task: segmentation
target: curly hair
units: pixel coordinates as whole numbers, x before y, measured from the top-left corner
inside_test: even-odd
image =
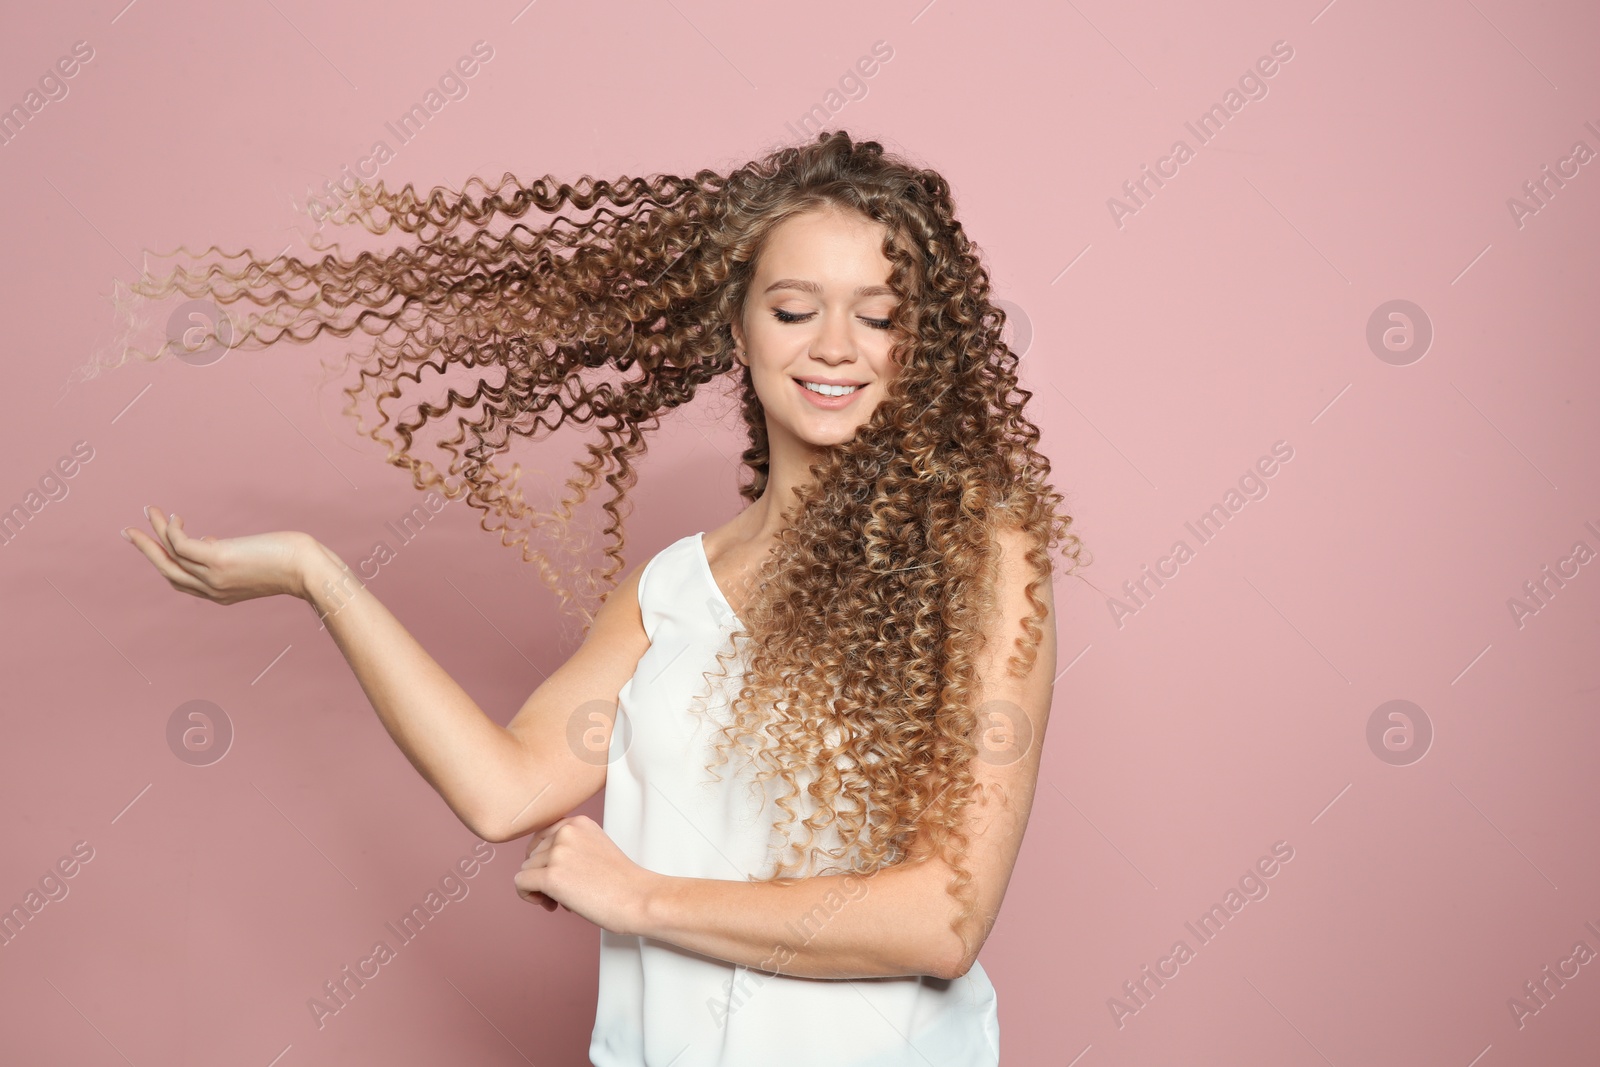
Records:
[[[974,910],[963,813],[982,796],[973,767],[983,726],[977,660],[996,609],[999,526],[1026,533],[1031,608],[1006,665],[1019,675],[1034,664],[1047,606],[1037,593],[1052,577],[1052,548],[1077,565],[1082,547],[1061,507],[1017,378],[1018,355],[1001,338],[1006,314],[991,301],[988,273],[957,219],[945,179],[834,130],[730,171],[573,182],[470,179],[462,190],[357,186],[331,218],[381,236],[396,228],[412,237],[409,247],[310,260],[239,253],[245,264],[141,276],[123,309],[176,292],[226,305],[247,301],[264,311],[219,323],[217,337],[241,349],[361,332],[374,339],[345,409],[422,491],[436,488],[484,513],[479,525],[538,566],[542,580],[570,605],[564,574],[528,535],[548,524],[566,544],[574,509],[605,479],[605,564],[587,588],[603,602],[624,566],[623,502],[661,415],[694,399],[701,385],[738,376],[747,441],[741,496],[754,503],[766,490],[770,461],[765,414],[748,369],[736,360],[731,324],[741,317],[765,239],[785,219],[820,208],[844,209],[884,225],[892,288],[895,374],[882,400],[849,441],[828,448],[795,498],[739,616],[746,668],[715,747],[719,766],[738,747],[760,783],[783,783],[773,830],[789,842],[770,877],[781,883],[827,859],[862,873],[914,856],[941,855],[955,874],[947,890],[962,906],[950,926],[959,934]],[[513,435],[537,440],[569,421],[598,430],[566,498],[548,513],[529,506],[495,457],[509,450]],[[430,371],[440,374],[467,369],[469,385],[392,422],[383,405]],[[435,419],[454,419],[456,434],[438,441],[455,484],[411,452],[416,434]],[[356,409],[371,383],[378,424],[367,430]],[[533,230],[518,221],[530,211],[573,210]],[[122,345],[152,361],[178,345],[174,335],[153,355]],[[501,215],[514,224],[491,233]]]

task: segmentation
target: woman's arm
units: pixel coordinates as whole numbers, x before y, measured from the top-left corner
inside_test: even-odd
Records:
[[[850,978],[922,975],[953,979],[965,973],[965,949],[948,923],[956,908],[944,888],[951,872],[941,862],[929,861],[918,864],[904,863],[863,875],[825,875],[802,879],[792,885],[658,876],[641,901],[639,934],[754,969],[815,978]]]
[[[189,537],[180,519],[150,510],[153,536],[134,528],[123,533],[178,590],[225,605],[284,592],[309,601],[323,620],[390,736],[467,827],[486,840],[506,841],[552,822],[599,790],[605,779],[609,724],[598,709],[615,708],[617,696],[648,644],[637,603],[638,568],[602,604],[584,644],[537,689],[505,728],[490,719],[338,557],[307,534],[289,531],[225,539]],[[573,717],[583,715],[582,746],[569,742]]]
[[[950,927],[959,905],[947,891],[954,870],[937,857],[905,862],[865,875],[828,875],[804,879],[790,885],[652,876],[639,904],[638,933],[745,966],[807,977],[843,978],[922,974],[953,980],[969,972],[997,916],[1019,852],[1035,792],[1057,661],[1053,596],[1047,583],[1042,592],[1049,612],[1043,623],[1038,656],[1026,677],[1019,678],[1004,671],[1022,620],[1031,610],[1024,588],[1031,577],[1020,558],[1025,545],[1020,536],[1003,533],[999,625],[982,653],[979,756],[972,765],[982,798],[968,809],[965,825],[976,910],[958,934]]]
[[[958,936],[951,926],[959,905],[946,889],[954,872],[938,857],[905,862],[865,875],[826,875],[802,879],[791,885],[670,877],[635,866],[593,821],[581,816],[563,820],[534,835],[525,865],[515,879],[519,889],[558,902],[610,931],[649,937],[744,966],[807,977],[846,978],[921,974],[956,979],[969,971],[997,915],[1019,851],[1037,780],[1056,663],[1053,595],[1047,582],[1042,591],[1046,606],[1037,658],[1026,677],[1012,676],[1004,667],[1031,606],[1025,589],[1032,576],[1020,556],[1026,545],[1020,534],[1003,532],[998,622],[980,659],[980,752],[972,767],[982,793],[967,812],[968,858],[977,908]]]
[[[490,815],[513,790],[534,788],[537,774],[527,751],[510,731],[492,721],[335,554],[315,542],[303,572],[304,594],[341,651],[385,729],[413,765],[472,832],[488,840],[496,836]]]
[[[319,544],[303,577],[307,598],[328,628],[390,736],[468,828],[487,841],[507,841],[551,822],[594,795],[605,782],[609,732],[618,694],[648,645],[638,604],[638,568],[623,582],[599,609],[583,645],[532,694],[505,728],[490,719],[334,553]],[[602,707],[611,709],[610,717],[588,714],[579,733],[589,745],[573,747],[570,719]]]

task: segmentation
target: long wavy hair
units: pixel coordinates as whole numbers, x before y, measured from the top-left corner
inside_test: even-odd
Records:
[[[568,574],[529,535],[548,525],[568,545],[573,511],[605,480],[604,562],[585,590],[603,602],[624,567],[623,502],[661,416],[694,399],[703,385],[736,377],[747,441],[741,496],[753,503],[767,490],[770,457],[765,414],[748,369],[736,361],[730,325],[741,317],[764,240],[785,219],[820,208],[844,209],[885,225],[896,372],[880,403],[850,441],[830,447],[785,510],[786,521],[739,611],[746,668],[714,747],[717,764],[741,750],[759,782],[782,785],[773,829],[785,842],[770,878],[787,883],[803,869],[867,871],[937,853],[952,867],[957,934],[974,911],[964,813],[982,797],[974,771],[985,723],[976,664],[996,607],[998,526],[1025,531],[1031,607],[1007,667],[1020,675],[1035,662],[1046,606],[1038,591],[1052,579],[1054,548],[1076,568],[1082,547],[1061,507],[1017,378],[1018,356],[1001,337],[1006,314],[991,301],[988,273],[957,219],[945,179],[835,130],[723,173],[520,183],[508,174],[492,188],[475,176],[460,190],[358,185],[328,218],[381,236],[396,228],[411,238],[394,251],[260,259],[248,250],[202,268],[181,264],[161,279],[147,272],[116,299],[133,324],[144,304],[176,293],[220,307],[249,304],[261,311],[220,317],[212,339],[240,349],[361,333],[371,341],[358,378],[344,390],[359,431],[388,448],[387,462],[411,471],[414,488],[466,500],[569,606]],[[496,460],[516,438],[541,439],[568,421],[595,429],[568,495],[549,511],[531,507]],[[391,420],[382,402],[422,391],[423,374],[467,371],[466,384]],[[436,443],[450,458],[447,477],[411,451],[418,433],[437,419],[456,431]],[[193,344],[169,327],[169,339],[152,355],[122,339],[117,366],[132,352],[150,361]],[[553,218],[534,229],[518,222],[533,208]],[[379,416],[369,430],[358,411],[367,395]]]

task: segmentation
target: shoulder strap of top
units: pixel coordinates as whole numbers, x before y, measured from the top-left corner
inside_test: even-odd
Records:
[[[691,534],[669,545],[654,556],[641,572],[638,593],[642,620],[647,636],[654,642],[658,628],[664,621],[693,629],[711,631],[728,628],[731,615],[718,589],[713,585],[697,534]]]
[[[651,575],[664,555],[668,555],[671,545],[657,552],[647,563],[640,574],[637,592],[643,626],[649,639],[653,642],[660,616],[654,607],[656,600],[651,594],[652,588]]]

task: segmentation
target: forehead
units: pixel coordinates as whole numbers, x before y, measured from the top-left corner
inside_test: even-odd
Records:
[[[812,209],[784,220],[773,229],[763,247],[756,275],[764,283],[771,278],[794,277],[815,281],[825,285],[854,285],[887,281],[891,265],[881,250],[888,231],[884,225],[859,214],[836,208]]]

